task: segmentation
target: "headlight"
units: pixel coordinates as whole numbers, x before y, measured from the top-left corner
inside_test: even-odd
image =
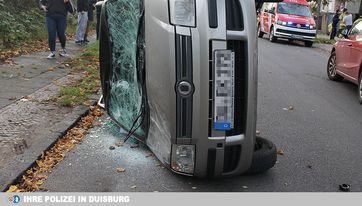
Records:
[[[192,27],[196,27],[196,9],[195,0],[169,0],[170,6],[170,18],[171,24],[176,25]]]
[[[310,25],[310,29],[314,29],[314,26],[312,25]]]
[[[174,170],[178,172],[189,174],[193,174],[194,173],[195,159],[195,146],[193,145],[175,145],[175,143],[172,147],[171,167]]]
[[[283,26],[287,25],[287,22],[286,22],[279,20],[278,19],[277,24],[281,25],[285,25]]]

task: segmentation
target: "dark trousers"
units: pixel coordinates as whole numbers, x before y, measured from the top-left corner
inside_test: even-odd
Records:
[[[333,40],[337,34],[337,28],[336,27],[332,27],[332,30],[330,36],[330,40]]]
[[[100,19],[102,6],[100,5],[101,6],[96,6],[96,21],[97,19],[96,24],[96,31],[97,41],[99,38],[99,34],[100,30],[99,32],[100,27],[99,29],[100,25]]]
[[[55,51],[56,43],[56,37],[58,36],[62,48],[65,48],[66,44],[66,36],[65,34],[67,26],[67,20],[66,16],[57,14],[53,14],[55,15],[50,15],[46,17],[46,22],[48,30],[48,42],[50,50],[50,51],[54,52]]]

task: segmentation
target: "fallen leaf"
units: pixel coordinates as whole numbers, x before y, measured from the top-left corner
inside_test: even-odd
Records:
[[[280,149],[278,149],[277,152],[278,155],[284,155],[284,151]]]
[[[19,190],[17,186],[13,185],[11,186],[10,187],[6,192],[10,192],[8,193],[14,192],[18,192]]]
[[[121,167],[120,167],[115,170],[119,173],[122,173],[126,171],[126,169]]]
[[[55,68],[54,67],[50,67],[49,69],[48,67],[48,71],[55,71]]]
[[[122,142],[117,142],[115,145],[115,146],[120,147],[124,146],[124,143]]]

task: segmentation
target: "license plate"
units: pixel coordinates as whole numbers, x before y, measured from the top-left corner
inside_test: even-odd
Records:
[[[304,37],[300,35],[293,35],[292,37],[296,39],[302,39]]]
[[[235,53],[230,50],[217,50],[214,54],[214,69],[215,67],[214,80],[214,130],[232,130],[234,127],[234,65],[235,62],[234,57]]]

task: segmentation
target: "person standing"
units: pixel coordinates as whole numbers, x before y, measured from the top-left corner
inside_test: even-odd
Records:
[[[95,6],[96,8],[96,17],[97,21],[96,26],[96,37],[98,41],[99,38],[100,22],[100,18],[101,14],[102,6],[104,2],[103,0],[99,1],[98,1]]]
[[[49,48],[51,53],[47,57],[47,59],[51,59],[55,58],[56,46],[56,37],[58,36],[62,49],[59,54],[62,58],[63,57],[67,56],[66,48],[66,36],[65,34],[67,26],[67,12],[66,4],[70,0],[40,0],[40,5],[42,9],[46,12],[46,23],[48,31],[48,42]]]
[[[84,42],[87,43],[89,42],[88,37],[88,35],[90,27],[91,22],[93,22],[94,18],[94,14],[93,10],[95,9],[95,6],[94,6],[96,2],[96,0],[88,0],[88,18],[86,31],[84,39]]]
[[[349,13],[347,9],[346,10],[345,14],[343,21],[345,25],[345,28],[344,35],[346,39],[348,36],[348,34],[351,29],[353,24],[352,16],[353,15]]]
[[[77,3],[78,19],[78,23],[76,32],[76,36],[75,43],[79,45],[83,44],[87,26],[88,18],[88,0],[78,0]]]
[[[337,33],[338,29],[337,26],[338,28],[339,18],[339,11],[337,8],[335,15],[333,16],[332,23],[332,30],[330,36],[330,40],[333,40],[335,37]]]

